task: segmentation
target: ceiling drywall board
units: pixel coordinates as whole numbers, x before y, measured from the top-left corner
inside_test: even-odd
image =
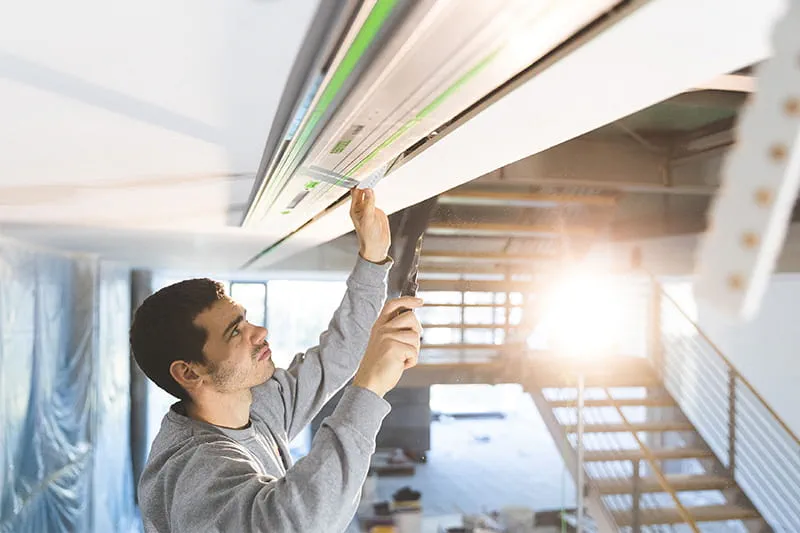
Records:
[[[723,73],[733,71],[764,59],[769,53],[770,33],[775,20],[783,11],[785,0],[652,0],[628,16],[501,99],[387,177],[376,189],[379,205],[390,213],[428,198],[501,167],[580,135],[663,100]],[[327,241],[352,229],[345,204],[306,226],[254,263],[260,268]]]
[[[0,11],[0,145],[4,147],[0,165],[0,220],[31,224],[41,223],[112,228],[194,228],[197,232],[227,224],[229,211],[248,198],[253,178],[287,77],[320,0],[147,0],[124,4],[94,0],[69,1],[5,2]],[[244,180],[230,174],[250,174]]]

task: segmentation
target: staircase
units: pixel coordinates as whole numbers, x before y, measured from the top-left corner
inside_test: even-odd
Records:
[[[582,460],[588,511],[601,531],[673,531],[663,527],[681,525],[688,531],[753,532],[770,530],[766,523],[661,383],[652,366],[646,359],[616,358],[584,370],[583,430],[584,434]],[[541,359],[529,367],[525,384],[575,479],[579,478],[579,462],[577,442],[579,390],[570,367],[560,375],[553,371],[551,362]]]
[[[436,213],[428,229],[422,256],[420,291],[427,303],[418,313],[424,329],[419,365],[405,373],[400,385],[410,387],[452,383],[520,383],[531,396],[578,485],[583,487],[586,511],[599,532],[682,532],[733,533],[800,532],[800,442],[736,369],[656,282],[647,293],[650,302],[649,335],[647,357],[607,357],[573,361],[553,353],[529,351],[525,342],[533,318],[523,312],[529,299],[536,294],[539,275],[562,259],[582,255],[594,239],[591,235],[570,236],[565,221],[578,222],[591,214],[595,228],[613,211],[614,202],[606,198],[602,205],[592,205],[588,191],[573,191],[573,195],[544,194],[556,208],[527,212],[517,224],[459,223],[457,213]],[[437,235],[472,236],[467,245],[433,241]],[[467,200],[490,205],[491,193],[476,192]],[[439,197],[444,206],[463,203],[465,199]],[[526,201],[541,202],[542,193]]]
[[[532,351],[513,341],[526,300],[536,287],[529,281],[453,279],[420,281],[427,305],[420,317],[425,329],[419,366],[403,377],[403,386],[424,386],[436,383],[521,383],[533,399],[575,480],[584,479],[587,512],[600,531],[744,533],[800,531],[800,497],[790,490],[800,486],[800,444],[773,414],[754,418],[756,400],[745,394],[746,383],[703,337],[708,346],[698,344],[699,331],[661,291],[653,312],[659,333],[650,348],[651,357],[608,357],[586,361],[570,359],[552,353]],[[755,427],[769,431],[779,442],[762,444],[765,457],[753,462],[759,450],[752,448],[742,427]],[[580,461],[577,443],[579,376],[583,375],[583,455]],[[719,410],[709,426],[702,411],[696,416],[698,402],[710,410]],[[687,397],[687,382],[704,384]],[[765,475],[758,466],[771,469]]]

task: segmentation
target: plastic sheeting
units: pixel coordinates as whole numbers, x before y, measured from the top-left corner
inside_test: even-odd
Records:
[[[0,240],[0,529],[1,533],[119,532],[137,529],[128,443],[129,417],[129,381],[127,329],[130,315],[128,270],[99,263],[96,259],[67,257],[31,249]]]

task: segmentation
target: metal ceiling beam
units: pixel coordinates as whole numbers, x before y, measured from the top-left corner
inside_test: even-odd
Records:
[[[567,227],[562,230],[553,226],[514,224],[488,223],[446,223],[438,222],[429,224],[427,233],[431,235],[446,236],[468,236],[538,238],[557,238],[563,235],[591,237],[595,235],[595,231],[592,227],[578,226]]]
[[[439,203],[447,205],[467,205],[512,207],[553,207],[568,204],[573,204],[599,206],[611,206],[615,204],[615,198],[608,196],[558,194],[536,193],[515,193],[492,191],[468,190],[459,191],[455,190],[439,196]]]

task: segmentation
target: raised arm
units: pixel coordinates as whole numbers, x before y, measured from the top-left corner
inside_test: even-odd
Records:
[[[273,379],[253,390],[253,411],[265,418],[280,415],[290,440],[307,425],[326,403],[354,374],[364,353],[371,329],[386,298],[386,279],[392,263],[387,254],[390,243],[388,217],[376,206],[373,190],[353,190],[350,214],[359,240],[359,256],[356,266],[347,281],[347,290],[326,331],[321,334],[319,344],[296,357],[288,369],[276,371]],[[275,412],[282,406],[283,412]]]

